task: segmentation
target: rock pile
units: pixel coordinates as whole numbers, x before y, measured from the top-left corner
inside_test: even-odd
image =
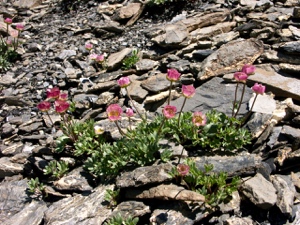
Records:
[[[2,18],[10,17],[26,25],[21,37],[24,43],[18,51],[22,58],[7,71],[1,71],[0,120],[1,129],[0,144],[0,197],[0,224],[101,224],[118,213],[125,217],[129,215],[140,218],[141,224],[300,224],[300,175],[299,170],[300,132],[300,80],[297,76],[300,72],[300,15],[299,0],[215,0],[192,3],[192,10],[188,6],[171,19],[166,15],[157,20],[154,15],[157,8],[130,1],[89,2],[78,6],[76,11],[64,12],[58,1],[20,0],[4,0],[0,5],[0,35],[7,36]],[[213,164],[215,171],[226,171],[231,176],[240,175],[244,182],[228,204],[219,205],[218,210],[208,213],[201,208],[202,196],[188,192],[181,187],[171,184],[170,172],[172,165],[168,163],[139,168],[121,174],[114,184],[100,184],[70,157],[64,159],[74,163],[74,169],[57,181],[47,183],[46,190],[49,196],[48,201],[31,201],[26,193],[29,177],[42,176],[43,170],[53,158],[53,146],[55,138],[62,134],[58,131],[53,133],[48,121],[38,111],[35,105],[44,99],[45,89],[57,86],[67,91],[76,105],[76,117],[82,121],[92,118],[107,125],[105,112],[106,106],[113,103],[125,104],[125,97],[115,81],[122,76],[129,76],[133,82],[129,89],[132,97],[138,105],[152,112],[160,112],[168,94],[168,83],[165,78],[167,68],[175,68],[182,73],[181,84],[196,84],[196,96],[186,103],[185,111],[206,111],[213,109],[229,114],[235,85],[232,81],[233,72],[237,71],[246,63],[257,66],[256,74],[249,77],[243,104],[239,116],[243,116],[249,109],[248,103],[252,97],[250,87],[256,82],[265,84],[268,94],[259,98],[247,125],[254,138],[253,145],[249,150],[235,156],[207,156],[194,158],[200,170],[206,162]],[[93,43],[96,52],[103,54],[107,57],[105,70],[95,67],[88,58],[89,53],[84,47],[86,42]],[[114,210],[105,205],[104,196],[106,190],[121,189],[121,201]],[[139,60],[134,67],[128,70],[122,70],[122,61],[135,49],[139,49]],[[175,87],[172,104],[179,107],[183,104],[179,93]],[[175,153],[177,147],[167,143]]]

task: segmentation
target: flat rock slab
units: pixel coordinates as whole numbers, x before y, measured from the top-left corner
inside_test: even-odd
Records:
[[[298,79],[283,76],[278,73],[271,68],[271,66],[266,66],[268,67],[261,68],[257,68],[254,75],[249,76],[248,80],[254,82],[261,83],[265,85],[266,85],[266,92],[270,91],[278,97],[289,97],[299,101],[300,99],[300,80]]]
[[[97,225],[101,225],[107,218],[111,213],[111,209],[100,203],[104,202],[104,196],[107,189],[113,189],[113,185],[106,186],[100,186],[96,188],[94,193],[93,193],[88,196],[78,195],[60,200],[60,201],[53,203],[45,213],[44,222],[45,224],[58,225],[67,224],[90,225],[90,224]]]
[[[22,225],[20,224],[40,225],[42,222],[44,214],[47,208],[46,203],[42,201],[34,201],[29,204],[21,211],[13,216],[9,219],[5,221],[2,225]]]
[[[195,69],[199,71],[198,76],[197,75],[198,80],[206,80],[212,77],[221,75],[226,73],[235,72],[240,70],[244,64],[252,64],[263,52],[263,43],[259,40],[253,38],[245,40],[238,40],[232,41],[222,46],[216,51],[209,56],[199,65],[194,65]]]
[[[188,111],[192,112],[199,111],[206,112],[213,109],[220,112],[226,113],[227,115],[231,115],[235,89],[237,84],[231,83],[226,84],[222,78],[216,77],[197,88],[194,97],[187,100],[183,110],[184,112],[188,112]],[[252,92],[250,88],[246,87],[243,101],[238,115],[242,115],[249,111],[247,109],[247,104],[250,99]],[[183,103],[184,99],[185,98],[181,97],[173,101],[171,101],[171,105],[175,105],[179,111]],[[242,85],[239,85],[238,91],[239,95],[238,100],[242,91]],[[161,109],[158,109],[157,112],[161,113]]]

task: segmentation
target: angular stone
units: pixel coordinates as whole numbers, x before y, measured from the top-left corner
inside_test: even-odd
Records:
[[[218,77],[214,77],[214,78],[201,85],[200,87],[196,88],[196,92],[193,98],[187,100],[183,110],[184,112],[188,112],[188,111],[192,112],[199,111],[206,112],[210,110],[214,109],[220,112],[226,113],[227,115],[231,115],[232,111],[232,102],[234,98],[234,92],[237,85],[232,83],[230,84],[224,84],[224,80]],[[248,112],[247,107],[247,102],[249,101],[252,91],[250,88],[246,87],[242,104],[240,110],[238,114],[239,116],[243,115]],[[184,98],[179,98],[171,102],[171,105],[175,105],[179,110],[183,104]],[[239,85],[238,89],[238,93],[242,93],[242,85]],[[159,108],[158,112],[160,113],[161,111]]]
[[[2,157],[1,159],[0,157],[0,179],[6,177],[6,176],[10,176],[18,174],[22,172],[23,172],[24,166],[24,165],[16,163],[11,162],[10,158],[6,157]]]
[[[132,218],[137,217],[141,217],[151,212],[150,207],[146,205],[142,202],[134,201],[124,201],[117,205],[117,206],[111,214],[108,219],[121,214],[122,218],[128,218],[130,215]]]
[[[254,104],[253,108],[252,108],[253,102],[255,98],[255,94],[253,94],[253,95],[249,102],[249,107],[250,109],[251,107],[253,112],[257,112],[267,114],[272,114],[273,112],[276,108],[276,101],[274,100],[274,96],[268,95],[267,94],[261,95],[257,95],[256,102],[255,100]]]
[[[131,85],[127,87],[127,89],[132,99],[133,99],[139,102],[143,101],[145,99],[149,92],[143,88],[142,89],[141,83],[142,85],[142,81],[134,80],[133,79]]]
[[[242,185],[242,191],[245,196],[249,198],[250,201],[254,203],[257,207],[264,209],[268,209],[272,207],[276,203],[277,199],[276,190],[272,184],[272,183],[266,180],[262,175],[258,173],[253,177],[245,181]]]
[[[54,183],[55,188],[59,190],[62,190],[67,191],[65,190],[72,191],[91,191],[93,188],[90,186],[88,181],[87,178],[88,176],[92,181],[91,175],[90,175],[84,171],[82,167],[80,167],[73,170],[69,173],[55,182]]]
[[[211,164],[214,166],[213,171],[218,173],[222,171],[227,172],[228,176],[238,176],[242,174],[245,175],[247,174],[250,175],[254,174],[256,170],[261,164],[261,157],[260,157],[256,155],[247,153],[243,153],[243,154],[235,156],[212,156],[198,157],[194,157],[193,160],[195,160],[196,166],[198,169],[203,171],[205,170],[204,165],[207,164]]]
[[[131,189],[127,191],[126,190],[125,197],[131,199],[131,198],[144,199],[153,199],[170,200],[174,200],[189,201],[204,202],[206,198],[202,195],[198,193],[193,191],[187,190],[183,187],[178,186],[173,184],[169,184],[167,185],[163,184],[156,187],[153,187],[147,190],[141,189]]]
[[[282,175],[273,175],[272,178],[272,182],[277,191],[277,202],[276,204],[284,215],[291,218],[293,215],[293,211],[294,199],[296,191],[292,181],[291,177]]]
[[[280,63],[279,66],[280,71],[287,72],[285,73],[295,74],[297,77],[299,73],[300,75],[300,65],[291,64],[285,63]]]
[[[158,93],[160,94],[153,95],[146,97],[145,101],[144,99],[144,104],[149,104],[161,101],[168,98],[169,96],[169,91],[164,91],[162,92]],[[174,90],[172,90],[171,93],[171,99],[175,99],[179,97],[178,93]]]
[[[185,46],[189,45],[187,44],[189,43],[183,44],[185,43],[181,43],[187,38],[189,34],[186,26],[181,24],[167,24],[164,28],[163,30],[164,32],[153,38],[151,40],[159,45],[163,47],[168,47],[177,48],[182,45]]]
[[[159,62],[149,59],[143,59],[139,61],[138,61],[135,66],[137,71],[147,71],[151,70],[155,67],[159,65]]]
[[[228,219],[227,218],[226,223],[228,225],[252,225],[256,223],[250,218],[248,217],[241,217],[243,218],[237,217],[232,217]]]
[[[104,203],[104,196],[107,189],[113,190],[113,185],[109,185],[105,186],[99,186],[95,189],[93,193],[87,196],[83,196],[78,194],[72,197],[65,198],[52,204],[45,212],[44,220],[45,224],[51,224],[55,225],[66,224],[91,225],[89,224],[97,225],[101,225],[107,218],[111,213],[111,209],[100,203]]]
[[[281,44],[279,48],[291,54],[300,54],[300,41],[294,41],[290,42],[286,42],[282,44]]]
[[[110,92],[105,92],[101,94],[100,94],[98,98],[95,103],[95,104],[100,105],[109,105],[109,104],[114,98],[114,93]]]
[[[1,207],[0,214],[0,223],[2,224],[11,217],[23,210],[28,200],[28,196],[26,192],[27,187],[28,189],[27,180],[15,180],[13,181],[5,181],[1,182],[0,189],[0,209]]]
[[[222,22],[224,23],[219,23],[215,25],[198,29],[191,32],[190,34],[192,39],[197,40],[209,40],[210,38],[220,34],[229,32],[233,29],[232,28],[236,26],[236,22]]]
[[[33,8],[40,5],[42,2],[42,0],[21,0],[14,2],[14,6],[22,8]]]
[[[170,80],[169,82],[166,78],[166,74],[161,73],[156,75],[155,75],[148,78],[147,80],[143,81],[142,80],[141,86],[145,89],[150,92],[158,93],[164,91],[168,89],[170,85]]]
[[[76,51],[74,50],[64,50],[55,58],[58,60],[62,61],[70,57],[75,56],[76,56]]]
[[[9,219],[2,223],[2,225],[18,225],[22,224],[39,225],[42,223],[44,215],[45,210],[46,212],[47,207],[46,203],[43,201],[32,201],[30,204],[26,205],[24,209],[11,217]]]
[[[263,50],[263,45],[261,41],[254,39],[249,39],[243,40],[232,41],[222,46],[216,51],[206,58],[201,64],[197,65],[194,64],[194,70],[198,71],[197,79],[201,80],[205,80],[212,77],[231,72],[235,72],[239,70],[245,63],[251,64],[262,54]]]
[[[0,77],[0,84],[6,86],[10,86],[16,83],[17,81],[18,80],[12,77],[14,76],[8,75],[4,75]]]
[[[294,99],[299,101],[300,99],[300,81],[299,79],[295,79],[288,77],[283,76],[274,71],[271,66],[265,66],[261,68],[256,68],[255,74],[250,76],[249,76],[248,80],[253,82],[262,83],[267,86],[266,87],[266,91],[270,91],[278,97],[280,96],[283,97],[290,97]]]
[[[147,184],[156,183],[160,183],[165,181],[169,181],[172,179],[169,173],[171,170],[173,166],[170,164],[159,164],[161,165],[157,165],[142,167],[140,167],[130,172],[125,172],[120,175],[117,179],[116,184],[118,188],[135,187],[142,186]]]
[[[192,225],[194,224],[194,220],[185,216],[187,215],[183,212],[182,211],[181,207],[179,210],[173,209],[155,209],[151,216],[150,221],[152,224],[156,224],[175,225]]]
[[[123,60],[130,52],[131,54],[132,49],[130,48],[125,48],[119,52],[114,53],[110,55],[107,59],[107,70],[114,70],[121,66]]]
[[[299,57],[295,57],[286,53],[282,52],[280,52],[273,50],[267,50],[261,55],[261,59],[268,61],[280,63],[300,64],[300,59]]]
[[[113,17],[113,19],[118,21],[119,20],[128,19],[135,15],[140,9],[142,6],[142,4],[140,3],[129,3],[129,4],[120,8]]]
[[[43,126],[43,123],[41,122],[34,122],[28,125],[22,126],[21,127],[20,125],[19,130],[24,132],[29,133],[36,131],[41,127]]]

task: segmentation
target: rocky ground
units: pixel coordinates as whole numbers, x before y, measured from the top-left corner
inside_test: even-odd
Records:
[[[171,3],[167,6],[151,6],[131,1],[75,1],[3,0],[0,4],[0,35],[7,36],[3,18],[14,17],[14,23],[25,23],[25,29],[20,36],[23,44],[17,51],[22,56],[9,70],[0,72],[0,84],[2,89],[0,97],[0,122],[1,126],[0,147],[0,216],[0,224],[99,224],[119,213],[125,217],[129,215],[140,218],[140,224],[300,224],[300,180],[299,163],[300,141],[300,3],[296,0],[230,0],[192,1],[186,4],[181,2]],[[175,68],[182,73],[181,84],[195,84],[196,95],[187,101],[185,111],[206,111],[213,109],[230,114],[235,84],[232,80],[233,74],[246,63],[253,64],[257,67],[256,74],[249,77],[244,100],[239,116],[245,115],[253,98],[250,87],[256,82],[266,84],[267,94],[259,97],[247,125],[253,136],[252,145],[236,156],[211,156],[193,157],[201,170],[204,163],[213,163],[215,171],[226,171],[230,176],[239,175],[245,180],[228,204],[219,205],[218,209],[209,212],[191,202],[200,197],[193,193],[187,193],[179,198],[177,193],[182,191],[182,187],[173,185],[169,173],[172,167],[171,163],[158,163],[122,173],[112,184],[102,184],[79,165],[74,158],[53,154],[55,138],[61,134],[59,130],[53,130],[46,117],[36,109],[36,105],[45,98],[46,89],[56,86],[67,92],[76,105],[75,117],[82,121],[93,118],[115,137],[119,133],[109,122],[105,113],[106,106],[112,103],[118,103],[125,107],[127,103],[125,96],[115,81],[122,76],[129,76],[133,82],[129,89],[135,102],[150,112],[160,112],[167,98],[169,82],[165,78],[167,68]],[[74,162],[73,170],[60,179],[53,182],[43,175],[43,169],[54,158]],[[47,199],[33,200],[28,195],[28,179],[38,177],[46,184]],[[106,69],[102,70],[93,65],[84,46],[87,42],[93,43],[95,52],[106,55]],[[105,205],[104,197],[105,189],[121,189],[121,201],[113,210]],[[131,70],[122,69],[122,60],[134,50],[138,48],[140,60]],[[180,83],[172,93],[173,99],[172,104],[180,108],[183,100],[180,96]],[[181,149],[167,142],[175,157]],[[186,150],[185,157],[191,157]]]

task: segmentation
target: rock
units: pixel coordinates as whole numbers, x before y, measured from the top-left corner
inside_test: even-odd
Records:
[[[280,63],[279,66],[280,71],[295,75],[297,75],[300,71],[300,65],[297,65],[285,63]]]
[[[193,201],[200,202],[204,202],[206,198],[202,195],[196,192],[188,190],[186,190],[182,187],[173,184],[167,185],[162,184],[156,187],[151,188],[148,190],[144,190],[134,189],[128,190],[125,194],[126,198],[149,199],[171,200]]]
[[[292,42],[286,42],[280,45],[279,49],[281,49],[286,52],[290,54],[300,54],[300,41],[294,41]]]
[[[160,64],[156,61],[149,59],[141,59],[143,60],[139,60],[135,65],[137,71],[147,71],[151,70],[155,67],[159,65]]]
[[[283,52],[278,52],[274,50],[267,50],[262,54],[261,59],[269,62],[272,61],[272,62],[285,63],[296,64],[300,64],[300,59],[291,55],[287,54]]]
[[[0,84],[6,86],[10,86],[16,83],[17,81],[17,79],[14,79],[13,76],[12,76],[8,74],[0,77]]]
[[[168,98],[169,96],[169,91],[163,91],[158,94],[146,97],[145,101],[144,99],[144,104],[147,105],[147,104],[150,105],[148,104],[159,102]],[[176,98],[175,99],[179,97],[176,91],[172,90],[171,93],[171,99],[172,99]]]
[[[251,64],[261,55],[263,51],[263,47],[262,42],[255,39],[249,39],[245,40],[240,40],[232,41],[222,46],[216,51],[209,56],[199,65],[194,65],[193,69],[198,72],[197,78],[200,80],[205,80],[212,77],[231,72],[235,72],[239,70],[245,63]]]
[[[111,214],[108,219],[109,219],[115,216],[120,215],[123,217],[121,218],[127,218],[130,216],[133,218],[137,217],[141,217],[151,212],[150,207],[146,205],[142,202],[134,201],[124,201],[117,205],[117,206]]]
[[[181,212],[182,209],[177,210],[175,209],[170,210],[156,209],[152,214],[150,220],[151,224],[156,224],[175,225],[180,225],[184,224],[186,225],[190,225],[194,224],[194,223],[193,219],[189,218],[188,219],[182,211]]]
[[[160,73],[156,75],[150,77],[144,81],[142,81],[141,86],[145,89],[150,92],[158,93],[164,91],[168,89],[170,85],[170,80],[169,82],[166,78],[166,74]],[[177,84],[175,83],[174,83],[175,85]]]
[[[201,87],[196,88],[196,92],[193,98],[187,100],[183,110],[185,112],[191,111],[189,112],[201,111],[206,112],[210,110],[214,109],[220,112],[226,113],[227,115],[231,115],[232,111],[232,102],[234,98],[234,92],[237,84],[231,84],[221,85],[224,81],[222,78],[216,77],[199,86]],[[252,93],[251,89],[246,87],[243,102],[238,115],[244,115],[247,111],[247,103],[250,98],[250,93]],[[183,104],[184,98],[179,98],[171,102],[171,105],[175,105],[179,110]],[[238,93],[242,93],[242,87],[240,84],[238,88]]]
[[[107,218],[111,213],[112,210],[101,204],[104,200],[105,190],[109,189],[111,190],[113,189],[113,185],[104,186],[104,185],[96,188],[93,193],[87,196],[83,196],[78,194],[72,197],[65,198],[52,204],[45,212],[44,221],[47,224],[54,224],[52,225],[61,224],[67,224],[65,223],[74,224],[86,225],[90,224],[101,225]]]
[[[122,51],[111,54],[107,59],[107,70],[112,70],[116,69],[121,66],[123,60],[132,50],[129,48],[124,48]]]
[[[300,19],[300,8],[299,7],[295,7],[293,11],[293,17],[297,19]]]
[[[100,105],[109,105],[110,103],[114,98],[114,93],[110,92],[105,92],[101,94],[100,94],[98,98],[95,102],[95,104]]]
[[[274,99],[274,96],[266,95],[267,94],[261,95],[257,95],[256,102],[255,100],[253,108],[252,107],[255,96],[255,94],[253,94],[253,95],[249,102],[249,107],[250,109],[251,107],[253,112],[257,112],[267,114],[272,114],[273,112],[276,108],[276,103]]]
[[[77,54],[75,50],[64,50],[55,58],[58,60],[62,61],[70,57],[75,56],[77,55],[75,54]]]
[[[54,182],[54,185],[57,190],[70,191],[76,191],[76,192],[80,191],[84,192],[85,191],[92,191],[93,188],[90,185],[88,180],[87,179],[89,178],[91,182],[92,179],[90,175],[84,171],[82,167],[78,167],[63,177],[58,180],[59,181]]]
[[[274,71],[271,67],[267,65],[267,66],[257,68],[254,75],[250,76],[249,76],[248,80],[253,82],[262,83],[266,86],[266,90],[271,92],[277,96],[286,97],[290,97],[296,100],[300,100],[300,89],[298,88],[300,84],[299,80],[287,77],[285,77]]]
[[[125,172],[120,175],[117,179],[116,184],[118,188],[123,188],[135,186],[136,187],[146,185],[146,184],[159,183],[166,181],[168,181],[172,179],[170,175],[168,174],[171,170],[173,165],[169,164],[159,164],[161,165],[142,167],[138,168],[130,172]]]
[[[2,223],[4,225],[18,225],[23,224],[40,225],[42,222],[44,214],[47,208],[46,203],[43,201],[32,201],[30,204],[26,205],[24,209],[11,217],[7,220]]]
[[[179,24],[168,24],[163,28],[164,33],[160,34],[157,36],[151,39],[153,42],[163,47],[172,48],[177,48],[180,46],[186,46],[188,45],[187,41],[186,43],[182,43],[188,38],[189,33],[187,28],[185,25]]]
[[[2,224],[7,220],[12,217],[16,214],[20,212],[24,209],[28,199],[28,197],[26,193],[26,190],[28,186],[27,184],[27,180],[13,180],[11,181],[5,181],[1,182],[0,189],[0,199],[1,197],[0,206],[1,209],[0,214],[0,223]]]
[[[129,3],[128,5],[124,6],[117,10],[117,11],[113,17],[113,20],[119,20],[128,19],[132,17],[133,16],[138,13],[138,12],[142,6],[142,4],[140,3]]]
[[[237,217],[232,217],[228,219],[227,218],[226,223],[228,225],[251,225],[255,223],[251,218],[247,217],[241,217],[243,218]]]
[[[134,80],[133,80],[130,86],[127,87],[128,92],[133,100],[138,101],[136,102],[141,102],[145,99],[149,92],[143,88],[142,87],[142,81]]]
[[[18,1],[17,1],[13,4],[16,6],[20,8],[33,8],[39,6],[42,2],[42,0],[20,0]]]
[[[294,185],[293,185],[291,177],[287,176],[279,175],[273,175],[272,178],[272,182],[274,186],[277,191],[277,202],[276,204],[284,215],[285,215],[289,218],[293,218],[293,206],[295,194],[296,191]]]
[[[245,181],[242,185],[242,191],[245,196],[249,198],[250,201],[260,208],[264,209],[268,209],[270,208],[276,203],[277,199],[276,190],[272,184],[272,183],[266,180],[262,175],[258,173],[253,177]],[[260,187],[264,187],[263,189]]]
[[[11,162],[10,158],[6,157],[1,157],[0,160],[0,179],[6,177],[6,176],[10,176],[18,174],[23,172],[24,166],[24,165],[17,163],[15,163]]]

